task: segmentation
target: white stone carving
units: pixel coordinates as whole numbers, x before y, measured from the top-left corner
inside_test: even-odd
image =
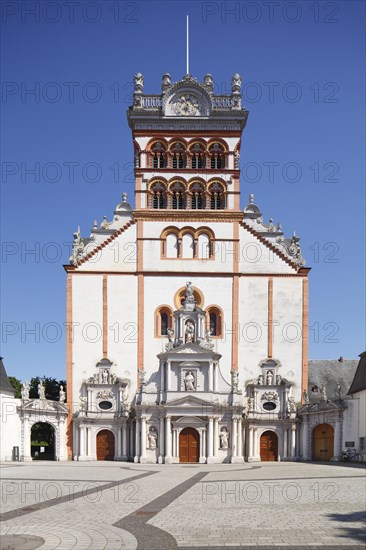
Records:
[[[185,388],[186,391],[195,391],[196,387],[195,386],[195,378],[192,372],[193,371],[187,371],[184,378]]]
[[[64,403],[65,401],[66,395],[64,390],[63,385],[60,385],[59,394],[59,402]]]
[[[220,449],[225,450],[227,450],[229,447],[229,434],[226,428],[222,428],[219,435],[220,441]]]
[[[38,388],[38,394],[40,399],[45,399],[45,389],[44,385],[42,381],[39,381]]]
[[[276,391],[267,391],[263,393],[261,397],[262,400],[271,401],[278,401],[279,398],[278,395]]]
[[[158,436],[157,431],[154,427],[150,427],[150,428],[147,435],[148,443],[148,448],[151,449],[156,449],[157,447],[157,440]]]
[[[85,412],[87,409],[87,397],[80,394],[79,398],[80,404],[80,411]]]
[[[21,392],[21,396],[23,400],[28,399],[29,399],[29,395],[30,389],[29,383],[27,381],[23,383]]]
[[[192,321],[188,320],[186,323],[185,328],[185,341],[186,343],[190,343],[194,342],[194,338],[195,328],[194,324]]]
[[[266,380],[267,385],[272,385],[273,381],[273,371],[269,370],[267,373]]]
[[[113,400],[114,396],[113,391],[109,390],[102,390],[98,392],[97,393],[97,398],[100,399],[107,399],[112,398]]]

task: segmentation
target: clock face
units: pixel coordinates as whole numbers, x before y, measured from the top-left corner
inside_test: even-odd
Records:
[[[199,108],[199,104],[195,96],[189,93],[185,93],[178,96],[175,106],[175,110],[177,114],[185,116],[190,116],[194,115],[198,112]]]

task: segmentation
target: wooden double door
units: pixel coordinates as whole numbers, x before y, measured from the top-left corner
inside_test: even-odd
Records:
[[[179,435],[179,461],[183,463],[199,463],[199,435],[197,431],[193,428],[184,428]]]
[[[97,435],[96,443],[97,451],[97,460],[113,461],[115,454],[115,438],[113,433],[109,430],[101,430]]]
[[[266,431],[261,435],[260,440],[260,455],[261,461],[277,461],[278,453],[278,438],[275,432],[271,431]]]
[[[332,427],[328,424],[322,424],[315,427],[313,431],[313,460],[318,461],[329,461],[333,457],[334,441],[334,431]]]

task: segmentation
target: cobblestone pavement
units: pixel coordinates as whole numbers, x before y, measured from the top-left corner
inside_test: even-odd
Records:
[[[260,463],[237,465],[145,465],[113,462],[63,463],[36,462],[28,464],[1,464],[1,549],[15,549],[121,549],[158,550],[193,547],[260,548],[323,546],[330,549],[341,546],[365,547],[365,513],[366,489],[365,468],[359,465],[300,463]]]

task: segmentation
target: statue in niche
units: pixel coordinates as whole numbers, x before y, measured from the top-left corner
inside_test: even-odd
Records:
[[[108,384],[108,377],[109,379],[108,371],[109,370],[105,369],[103,370],[102,371],[102,383],[104,384]]]
[[[277,375],[276,378],[276,383],[277,385],[281,385],[282,379],[281,375]]]
[[[60,385],[59,394],[59,402],[64,403],[65,401],[65,399],[66,395],[64,390],[63,385]]]
[[[194,337],[195,327],[193,322],[191,321],[187,321],[185,328],[185,342],[188,343],[194,342]]]
[[[248,400],[248,408],[249,412],[254,412],[254,408],[255,402],[254,397],[249,397]]]
[[[38,394],[40,399],[45,399],[45,388],[42,381],[40,379],[38,386]]]
[[[156,449],[157,447],[157,432],[155,428],[153,427],[152,426],[149,430],[147,437],[148,437],[148,448],[151,449]]]
[[[263,375],[259,375],[258,380],[258,385],[264,385],[264,377]]]
[[[168,328],[167,330],[167,334],[169,342],[172,342],[174,337],[174,330],[172,328]]]
[[[30,389],[29,383],[27,381],[23,383],[21,393],[21,397],[23,400],[28,399],[29,399],[29,395]]]
[[[185,387],[186,391],[194,391],[195,389],[195,379],[191,371],[190,371],[188,372],[187,372],[184,379]]]
[[[228,442],[229,435],[227,430],[225,429],[227,428],[222,428],[222,429],[219,436],[220,440],[220,449],[227,450],[229,446],[229,440]]]
[[[267,385],[272,385],[273,381],[273,373],[270,369],[267,373],[266,381]]]

